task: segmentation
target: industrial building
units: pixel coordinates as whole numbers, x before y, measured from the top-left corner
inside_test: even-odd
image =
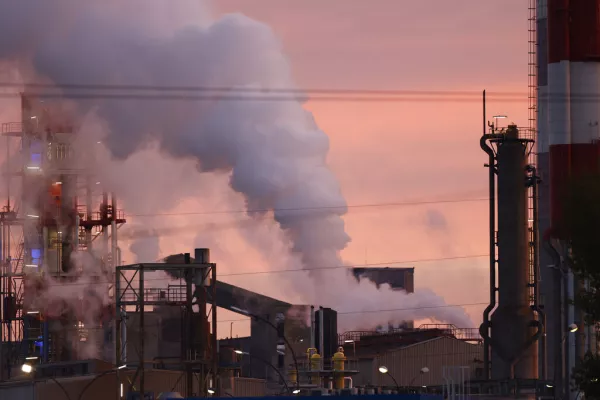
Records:
[[[487,156],[489,195],[489,302],[478,331],[445,325],[427,325],[414,328],[414,320],[379,331],[338,332],[337,311],[312,305],[292,304],[222,282],[208,248],[168,257],[161,263],[121,265],[117,228],[127,222],[114,193],[107,193],[93,174],[94,143],[79,144],[70,110],[58,101],[43,101],[31,95],[22,95],[22,121],[2,124],[2,140],[6,142],[8,161],[4,177],[8,198],[0,213],[0,398],[45,399],[61,391],[74,398],[91,388],[86,399],[178,392],[187,396],[263,396],[269,394],[309,394],[391,392],[445,393],[450,397],[472,394],[521,398],[577,398],[570,385],[570,372],[586,351],[598,352],[596,327],[584,325],[584,316],[570,301],[582,283],[568,269],[569,246],[561,229],[562,192],[571,178],[600,172],[599,102],[581,99],[598,97],[600,74],[600,0],[529,0],[529,120],[527,126],[501,123],[505,117],[487,109],[483,95],[483,129],[479,144]],[[352,268],[354,278],[412,293],[415,289],[414,268]],[[217,340],[217,312],[220,307],[252,318],[250,337]],[[162,288],[145,288],[145,273],[165,270],[174,280]],[[19,148],[16,159],[10,151]]]

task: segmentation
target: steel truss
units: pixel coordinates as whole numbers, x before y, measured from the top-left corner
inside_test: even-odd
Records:
[[[115,284],[116,302],[116,357],[117,365],[125,364],[136,369],[130,384],[129,392],[135,383],[140,393],[144,393],[146,364],[152,362],[145,358],[144,338],[145,334],[144,315],[151,306],[172,306],[182,308],[182,318],[180,367],[186,380],[187,395],[206,396],[211,390],[218,394],[219,386],[217,381],[218,371],[217,344],[217,306],[207,302],[207,298],[216,298],[216,264],[208,262],[208,249],[196,249],[195,262],[191,263],[190,254],[185,254],[185,264],[167,264],[163,263],[137,264],[117,267]],[[166,289],[145,287],[145,273],[162,271],[181,278],[183,283],[174,295],[173,286],[169,286],[168,297]],[[138,316],[138,338],[127,334],[127,312],[135,312]],[[139,362],[135,366],[128,364],[127,349],[127,341],[137,341],[139,347],[136,351]],[[193,393],[196,386],[200,393]],[[195,380],[197,376],[198,380],[197,386]],[[134,330],[135,326],[129,325]]]

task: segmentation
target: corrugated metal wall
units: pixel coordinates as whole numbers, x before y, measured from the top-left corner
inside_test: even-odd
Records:
[[[483,347],[479,344],[473,344],[447,337],[441,337],[386,353],[375,358],[372,367],[373,384],[379,386],[393,386],[394,382],[390,377],[378,372],[378,368],[383,365],[387,367],[390,373],[400,386],[436,386],[444,384],[444,367],[453,366],[465,366],[470,367],[470,377],[474,379],[477,368],[481,368],[481,361],[483,357]],[[423,367],[427,367],[430,371],[425,374],[419,373]]]
[[[233,393],[232,393],[234,397],[257,397],[266,396],[266,384],[265,380],[248,378],[241,377],[233,378]]]

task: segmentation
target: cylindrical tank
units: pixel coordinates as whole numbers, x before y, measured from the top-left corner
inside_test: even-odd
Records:
[[[529,292],[530,272],[528,266],[527,193],[526,181],[527,143],[518,139],[518,132],[516,126],[509,126],[503,139],[497,141],[497,162],[498,274],[498,307],[491,317],[492,331],[492,379],[537,379],[537,346],[527,344],[536,332],[529,325],[534,319],[534,314],[529,305]],[[513,371],[512,362],[516,362]]]
[[[332,359],[334,374],[334,385],[335,389],[344,389],[344,374],[343,372],[345,368],[345,364],[346,358],[343,349],[343,347],[339,347],[337,352],[333,355]]]

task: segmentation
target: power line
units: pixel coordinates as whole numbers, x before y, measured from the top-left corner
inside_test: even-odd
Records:
[[[323,88],[260,88],[216,86],[164,85],[141,85],[119,84],[103,84],[43,83],[24,83],[0,82],[0,87],[10,88],[43,89],[55,90],[59,89],[74,90],[119,90],[130,91],[205,92],[245,93],[310,94],[354,94],[388,96],[411,95],[460,96],[471,96],[482,97],[482,91],[448,90],[418,90],[396,89],[367,89],[363,88],[351,89]],[[495,92],[491,91],[486,93],[486,96],[528,96],[528,92]]]
[[[412,206],[432,204],[445,204],[471,202],[480,202],[490,200],[487,198],[466,198],[462,199],[450,199],[442,200],[420,201],[396,202],[347,205],[341,205],[306,207],[263,209],[235,210],[225,210],[205,211],[189,212],[167,213],[128,214],[128,216],[137,217],[151,217],[174,216],[197,215],[233,214],[242,214],[263,213],[272,211],[277,212],[300,211],[323,210],[329,209],[360,208],[391,207],[404,206]]]
[[[350,268],[389,265],[411,264],[458,260],[473,259],[478,258],[489,257],[489,254],[478,254],[474,255],[470,255],[446,257],[434,258],[425,258],[409,260],[400,260],[372,263],[365,263],[349,265],[328,266],[307,268],[288,269],[244,272],[225,274],[219,274],[218,277],[260,275],[281,273],[298,272],[308,272],[316,270],[323,270],[346,269]],[[81,286],[103,284],[109,285],[114,284],[114,281],[99,281],[91,280],[88,282],[54,282],[52,286]],[[164,278],[145,278],[144,282],[154,281],[169,282]],[[183,279],[173,279],[170,281],[180,281]],[[145,264],[143,263],[136,263],[135,265]]]
[[[459,307],[475,306],[486,305],[490,302],[479,302],[481,303],[476,303],[458,304],[450,305],[428,306],[408,308],[383,309],[369,310],[357,311],[337,312],[338,315],[362,314],[367,313],[393,312],[400,311],[406,311],[419,310],[444,308]]]
[[[281,102],[287,101],[296,102],[305,100],[331,102],[335,102],[388,103],[417,102],[423,103],[440,102],[465,103],[480,103],[481,99],[473,97],[460,98],[442,97],[413,97],[373,96],[336,96],[332,95],[314,96],[301,96],[301,97],[289,96],[212,95],[162,94],[157,95],[147,94],[111,94],[59,93],[52,94],[44,93],[30,93],[31,96],[42,99],[63,99],[86,100],[96,99],[111,100],[155,100],[164,101],[248,101]],[[525,102],[529,99],[525,97],[505,98],[488,98],[489,101],[500,102]],[[1,93],[0,98],[11,98],[20,97],[19,93]]]
[[[306,271],[307,272],[318,270],[329,270],[372,266],[391,265],[405,264],[422,263],[441,261],[459,260],[466,259],[480,258],[490,256],[487,254],[476,254],[478,255],[457,256],[425,259],[421,259],[398,261],[393,261],[373,263],[367,263],[351,265],[341,265],[337,266],[304,268],[261,271],[244,272],[225,274],[221,274],[218,276],[234,276],[253,275],[277,273],[300,272]]]

